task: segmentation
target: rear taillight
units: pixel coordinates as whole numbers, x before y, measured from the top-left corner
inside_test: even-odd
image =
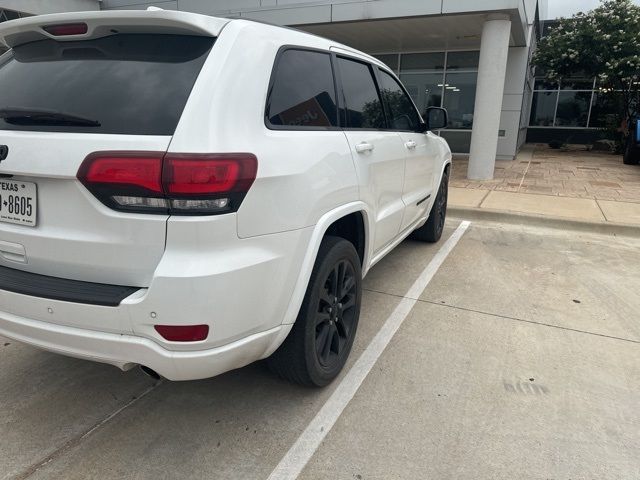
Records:
[[[152,152],[98,152],[88,156],[80,167],[78,178],[93,195],[110,208],[122,211],[179,215],[213,215],[237,211],[256,177],[257,171],[257,160],[254,155],[245,153],[219,154],[167,154]]]
[[[43,26],[43,31],[44,30],[51,35],[56,36],[64,36],[83,35],[88,32],[88,25],[85,23],[75,23],[71,24],[64,24]]]

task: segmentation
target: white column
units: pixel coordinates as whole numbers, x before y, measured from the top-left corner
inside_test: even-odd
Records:
[[[508,15],[497,14],[488,16],[483,27],[473,125],[468,174],[468,179],[484,180],[493,178],[497,148],[509,48],[511,29],[511,22]]]

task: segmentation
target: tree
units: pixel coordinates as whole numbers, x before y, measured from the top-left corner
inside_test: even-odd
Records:
[[[591,78],[597,77],[601,93],[610,97],[620,97],[618,102],[612,98],[612,103],[620,103],[621,107],[619,122],[627,120],[638,113],[640,85],[640,7],[635,5],[629,0],[601,0],[601,5],[588,13],[579,13],[570,18],[560,19],[556,27],[551,29],[550,33],[541,40],[533,58],[533,64],[542,69],[545,76],[551,80],[580,76]]]

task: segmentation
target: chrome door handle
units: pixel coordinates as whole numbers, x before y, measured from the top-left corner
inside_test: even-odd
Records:
[[[361,142],[363,143],[358,144],[355,148],[358,153],[364,153],[373,151],[375,147],[371,144],[366,142]]]
[[[412,150],[416,148],[417,147],[417,143],[414,141],[409,141],[405,143],[405,147],[408,149]]]

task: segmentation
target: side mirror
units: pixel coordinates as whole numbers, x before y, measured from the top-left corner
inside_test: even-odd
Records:
[[[439,130],[447,128],[448,124],[448,115],[447,110],[443,108],[433,107],[428,107],[425,114],[426,127],[427,131]]]

